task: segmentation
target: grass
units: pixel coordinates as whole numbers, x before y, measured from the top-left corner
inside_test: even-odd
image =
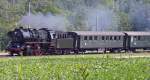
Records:
[[[0,61],[0,80],[150,80],[150,58],[111,58],[111,56],[109,55],[104,56],[92,55],[68,55],[66,56],[53,56],[33,57],[24,57],[10,58],[4,59],[6,58],[1,58]]]

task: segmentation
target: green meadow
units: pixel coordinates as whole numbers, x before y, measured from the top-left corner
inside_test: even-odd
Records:
[[[97,55],[66,55],[64,56],[52,56],[32,57],[18,57],[4,58],[0,58],[0,80],[150,80],[150,58],[124,58],[120,56],[120,58],[112,58],[111,56],[107,55],[103,56]]]

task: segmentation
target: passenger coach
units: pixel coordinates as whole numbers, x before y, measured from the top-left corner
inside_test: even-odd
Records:
[[[132,51],[136,51],[136,49],[142,49],[147,50],[145,49],[150,49],[150,32],[125,32],[127,36],[126,45],[128,46],[126,46],[128,50]]]
[[[108,51],[112,52],[116,51],[120,51],[124,49],[124,44],[125,46],[124,40],[125,34],[122,32],[102,32],[86,31],[75,31],[73,32],[69,32],[68,36],[69,35],[73,37],[71,38],[74,38],[74,48],[79,51],[82,52],[80,51],[84,51],[84,52],[89,50],[90,51],[94,50],[98,51],[100,48],[100,50],[104,50],[105,52]]]

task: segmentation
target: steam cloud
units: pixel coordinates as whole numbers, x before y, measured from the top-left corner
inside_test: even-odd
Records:
[[[131,11],[129,13],[130,19],[134,27],[134,30],[139,31],[143,31],[148,30],[149,32],[150,28],[150,5],[149,4],[145,4],[141,2],[136,3],[138,2],[134,3],[136,4],[132,4],[131,8],[130,6]]]
[[[106,8],[101,8],[103,9],[92,9],[88,11],[87,17],[88,19],[87,18],[88,25],[91,29],[92,28],[93,31],[96,31],[94,30],[99,31],[114,30],[116,30],[118,29],[116,14],[117,13],[113,12],[114,11]]]
[[[65,17],[64,17],[60,15],[54,15],[50,13],[49,13],[45,15],[41,13],[34,14],[30,13],[30,15],[28,12],[28,14],[22,17],[19,23],[21,23],[19,24],[26,26],[24,25],[28,26],[29,25],[34,28],[43,28],[41,27],[48,28],[54,30],[61,30],[65,31],[66,29],[66,25],[65,21],[66,21]]]
[[[119,15],[117,12],[123,12],[128,15],[129,19],[129,21],[128,23],[132,25],[133,29],[131,30],[136,30],[136,31],[140,30],[144,31],[145,30],[150,30],[150,5],[148,4],[143,3],[143,1],[129,0],[115,0],[114,4],[116,7],[116,9],[111,8],[103,4],[103,0],[68,0],[56,0],[55,5],[60,7],[60,8],[64,10],[64,12],[63,14],[68,14],[65,17],[61,15],[54,15],[50,13],[43,15],[42,13],[32,14],[31,15],[27,14],[28,15],[23,16],[19,23],[23,25],[30,25],[37,28],[46,27],[53,30],[67,30],[68,28],[68,25],[72,25],[69,28],[72,28],[72,30],[90,30],[94,31],[97,29],[97,31],[106,31],[111,30],[115,31],[118,30],[120,22],[121,19],[118,19]],[[68,12],[69,13],[64,13],[66,12]],[[116,10],[118,11],[115,11]],[[97,28],[96,27],[97,25]]]

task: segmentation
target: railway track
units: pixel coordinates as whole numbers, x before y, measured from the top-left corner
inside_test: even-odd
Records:
[[[72,56],[72,57],[74,56],[79,57],[84,56],[87,57],[85,56],[90,57],[96,57],[94,56],[98,57],[97,56],[101,58],[104,56],[108,56],[107,55],[113,58],[135,58],[142,57],[140,58],[145,57],[150,58],[150,53],[124,53],[118,54],[120,53],[115,54],[110,53],[106,54],[86,54],[80,55],[82,54],[78,55],[56,55],[57,57],[60,56],[59,57],[64,56],[68,57],[67,56],[69,57]],[[13,56],[11,56],[7,53],[0,53],[0,58],[8,58],[17,57],[17,55]],[[51,56],[50,54],[49,56]],[[53,56],[55,56],[54,54]],[[39,57],[39,56],[38,55],[38,57]],[[43,56],[42,55],[42,57],[43,57]]]
[[[12,57],[8,54],[8,53],[0,53],[0,58]]]

